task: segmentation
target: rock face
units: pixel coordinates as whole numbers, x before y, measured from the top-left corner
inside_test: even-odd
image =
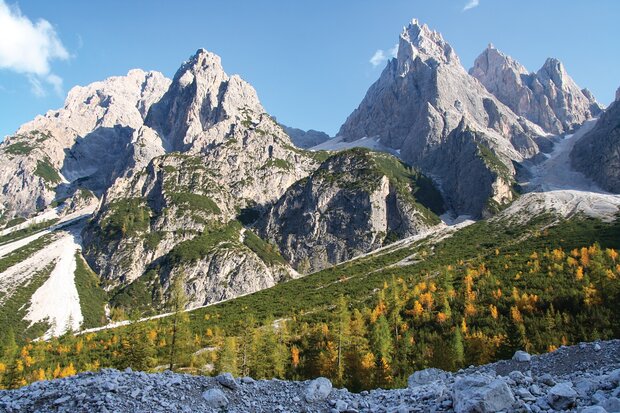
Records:
[[[285,257],[302,272],[324,268],[328,264],[337,263],[377,248],[388,242],[419,233],[440,222],[430,208],[441,214],[443,206],[441,196],[429,179],[412,170],[390,155],[373,153],[365,149],[358,148],[336,154],[329,158],[309,177],[292,185],[273,206],[259,225],[261,234],[276,243]]]
[[[479,191],[470,187],[462,179],[484,182],[486,198],[497,197],[504,189],[504,182],[482,178],[478,174],[473,176],[458,168],[470,164],[471,160],[461,158],[451,135],[462,123],[477,133],[474,142],[484,144],[509,171],[509,177],[515,174],[510,161],[532,156],[539,152],[539,142],[544,133],[539,127],[516,115],[489,92],[463,68],[453,49],[440,35],[415,20],[401,33],[397,58],[390,60],[377,82],[371,86],[361,104],[348,118],[338,133],[349,141],[370,137],[379,139],[382,144],[400,151],[401,157],[407,162],[419,167],[442,184],[449,206],[459,212],[478,216],[483,214],[485,202],[470,203],[469,199]],[[483,165],[482,175],[489,175],[489,168]]]
[[[162,96],[171,82],[160,73],[132,70],[125,76],[114,77],[82,87],[76,86],[69,92],[63,108],[38,117],[20,127],[15,137],[10,138],[0,146],[5,149],[0,154],[2,164],[6,166],[0,175],[0,182],[3,186],[0,202],[9,214],[26,216],[47,205],[56,197],[63,198],[72,194],[77,187],[89,189],[99,195],[132,164],[129,154],[131,145],[137,144],[132,133],[142,125],[150,106]]]
[[[613,193],[620,193],[620,100],[616,100],[601,116],[595,125],[574,147],[570,154],[573,167],[595,181],[602,188]]]
[[[513,59],[490,45],[477,59],[469,73],[480,81],[486,88],[491,93],[518,115],[522,116],[535,123],[548,132],[554,134],[560,134],[570,131],[592,117],[598,116],[602,109],[592,94],[586,89],[580,89],[566,71],[562,63],[556,59],[549,58],[537,73],[529,73],[526,68]]]
[[[291,184],[306,176],[319,165],[313,154],[295,148],[280,126],[263,110],[253,88],[236,76],[229,77],[222,69],[219,57],[201,49],[181,66],[167,92],[149,111],[144,124],[134,135],[147,137],[150,142],[160,142],[161,153],[144,166],[138,161],[106,191],[100,208],[84,235],[84,253],[89,263],[107,283],[108,287],[122,286],[125,294],[133,295],[140,285],[146,285],[154,300],[159,297],[165,301],[167,287],[175,277],[183,277],[191,308],[266,288],[297,275],[271,247],[236,221],[238,212],[251,207],[256,212],[282,195]]]
[[[284,130],[288,135],[294,144],[296,146],[300,148],[305,149],[313,147],[321,144],[332,138],[326,133],[310,129],[306,131],[296,128],[289,127],[284,125],[281,125]]]

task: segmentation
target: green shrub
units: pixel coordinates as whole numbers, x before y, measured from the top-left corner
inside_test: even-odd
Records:
[[[51,164],[47,158],[43,160],[38,160],[36,169],[34,173],[50,184],[57,184],[62,181],[60,176],[58,172]]]
[[[106,323],[105,306],[107,302],[107,295],[101,286],[99,277],[96,275],[84,260],[80,251],[75,252],[76,266],[74,276],[75,284],[77,289],[79,298],[81,311],[84,318],[82,328],[89,328],[101,326]]]

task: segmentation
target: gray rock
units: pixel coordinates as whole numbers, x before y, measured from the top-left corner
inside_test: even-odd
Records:
[[[515,352],[512,359],[519,362],[527,362],[531,361],[531,355],[524,351],[519,350]]]
[[[216,377],[216,381],[221,385],[232,390],[237,390],[239,386],[238,385],[235,379],[231,373],[225,373],[220,374]]]
[[[490,377],[482,375],[475,375],[467,377],[462,377],[457,379],[453,387],[454,391],[453,402],[455,413],[485,413],[489,412],[507,411],[511,409],[515,399],[511,390],[505,382],[498,378],[494,379]]]
[[[330,380],[323,377],[319,377],[309,383],[304,392],[304,396],[306,401],[310,403],[318,402],[326,400],[331,392],[332,388],[332,384]]]
[[[306,131],[299,129],[281,125],[284,130],[291,139],[291,140],[297,147],[305,149],[322,144],[332,138],[326,133],[310,129]]]
[[[202,396],[210,407],[217,409],[225,408],[229,405],[229,401],[225,395],[221,390],[216,388],[212,388],[207,390],[208,391],[203,392]]]
[[[429,384],[436,381],[443,381],[448,377],[448,373],[442,370],[434,368],[430,368],[418,371],[417,371],[410,375],[408,379],[408,387],[412,388],[423,385]]]
[[[393,240],[415,235],[439,223],[438,217],[421,208],[398,190],[398,183],[392,178],[385,164],[399,166],[401,161],[386,154],[377,154],[361,148],[357,148],[337,153],[328,159],[309,177],[292,185],[270,209],[260,223],[260,235],[278,245],[284,257],[303,273],[312,272],[368,252],[380,247],[389,240],[388,235]],[[428,191],[441,199],[440,193],[429,184]]]
[[[612,397],[601,403],[601,406],[605,408],[608,412],[613,413],[620,412],[620,399],[616,397]]]
[[[548,59],[540,70],[536,73],[530,73],[518,62],[490,45],[476,60],[473,67],[468,73],[477,78],[486,88],[490,92],[515,113],[526,118],[542,127],[545,131],[555,134],[565,133],[589,119],[599,115],[602,109],[589,90],[579,88],[567,73],[562,63],[555,59]]]
[[[602,188],[613,193],[620,193],[620,101],[614,101],[600,117],[592,129],[575,144],[570,154],[572,165],[576,169],[595,181]]]
[[[247,384],[254,384],[255,382],[255,380],[253,378],[249,377],[244,377],[240,379],[242,383]]]
[[[441,182],[450,207],[459,213],[480,216],[491,212],[487,207],[489,198],[500,205],[509,203],[513,198],[505,188],[509,176],[515,173],[511,160],[522,160],[539,152],[537,141],[543,133],[541,128],[515,114],[490,93],[463,68],[456,53],[440,34],[414,20],[403,31],[400,37],[397,58],[390,60],[379,78],[370,88],[359,106],[347,119],[337,135],[351,142],[367,137],[379,140],[382,145],[398,151],[403,159]],[[480,144],[490,150],[506,168],[500,167],[505,173],[502,178],[482,159]]]
[[[608,413],[608,411],[602,407],[600,406],[590,406],[583,409],[582,409],[580,413]]]
[[[550,406],[557,410],[565,410],[570,408],[574,406],[577,396],[577,394],[573,388],[572,383],[567,382],[557,384],[550,389],[547,395],[547,400]]]
[[[348,407],[348,405],[345,401],[341,400],[337,400],[334,406],[337,411],[339,412],[343,412],[347,411]]]

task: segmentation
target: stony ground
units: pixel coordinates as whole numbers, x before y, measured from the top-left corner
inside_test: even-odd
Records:
[[[479,412],[548,412],[565,411],[591,413],[620,412],[620,339],[561,348],[553,353],[531,357],[526,353],[518,352],[513,359],[479,367],[473,367],[453,373],[430,369],[414,373],[409,379],[409,388],[393,390],[375,390],[358,394],[349,393],[346,389],[334,389],[328,379],[321,378],[304,382],[289,382],[277,380],[256,381],[250,378],[233,378],[229,373],[213,378],[167,373],[156,374],[106,369],[98,373],[85,373],[69,378],[45,382],[38,382],[18,390],[0,391],[0,412],[283,412]]]

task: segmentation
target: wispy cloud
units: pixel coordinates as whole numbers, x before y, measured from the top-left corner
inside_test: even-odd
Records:
[[[4,0],[0,0],[0,56],[0,69],[6,69],[26,75],[33,93],[38,96],[43,96],[47,93],[45,85],[51,86],[57,93],[62,93],[62,79],[52,72],[50,62],[54,60],[65,60],[69,58],[69,54],[58,37],[54,28],[47,20],[41,19],[35,22],[24,16],[16,5],[7,5]]]
[[[370,59],[369,62],[375,67],[384,64],[388,59],[396,57],[398,52],[398,43],[388,50],[378,49]]]
[[[479,6],[480,0],[469,0],[467,4],[464,6],[463,11],[466,11],[474,8],[478,6]]]

